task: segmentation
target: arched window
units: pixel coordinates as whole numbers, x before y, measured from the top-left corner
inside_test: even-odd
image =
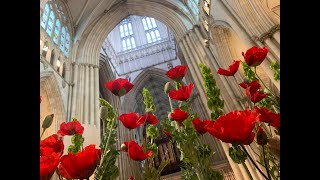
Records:
[[[66,68],[66,63],[64,61],[62,68],[63,68],[62,71],[62,77],[65,78]]]
[[[60,57],[59,57],[56,62],[57,70],[58,74],[60,74],[60,68],[61,64]]]
[[[50,63],[53,67],[54,65],[55,53],[53,49],[51,53]]]
[[[50,0],[48,0],[47,4],[46,4],[43,12],[41,18],[40,24],[41,26],[50,37],[52,37],[53,42],[58,45],[58,46],[63,53],[68,57],[69,56],[70,46],[71,37],[70,36],[70,31],[69,27],[70,27],[69,19],[65,14],[66,11],[63,3],[59,0],[54,1]]]
[[[129,50],[136,47],[134,36],[132,22],[131,24],[130,19],[125,19],[121,21],[119,26],[120,30],[120,36],[122,44],[122,51]]]
[[[147,17],[143,17],[145,18],[142,18],[142,21],[146,35],[147,41],[149,43],[155,42],[159,40],[161,40],[161,38],[156,22],[154,18]]]
[[[187,0],[187,4],[188,6],[191,10],[196,18],[198,19],[199,15],[199,7],[198,9],[199,0]]]
[[[42,55],[45,59],[47,54],[48,48],[48,44],[47,40],[44,44],[44,45],[42,49]]]

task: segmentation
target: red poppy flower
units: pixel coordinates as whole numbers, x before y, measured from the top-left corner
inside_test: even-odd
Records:
[[[177,108],[171,113],[170,114],[173,120],[177,121],[177,122],[181,123],[189,117],[189,114],[187,112],[183,111],[179,108]]]
[[[146,113],[148,114],[143,114],[138,121],[141,123],[140,121],[142,121],[142,125],[144,122],[147,122],[151,124],[157,124],[158,122],[158,121],[157,117],[153,114],[150,114]]]
[[[60,161],[60,156],[57,154],[53,154],[55,155],[45,156],[40,156],[40,180],[50,180],[56,169]]]
[[[259,121],[259,116],[261,116],[254,111],[248,110],[244,110],[242,111],[233,111],[228,113],[224,115],[219,116],[214,123],[205,126],[205,128],[210,134],[224,142],[233,144],[235,143],[239,143],[247,145],[251,143],[253,140],[255,135],[252,131],[254,127],[256,122]]]
[[[255,67],[259,65],[263,62],[267,55],[268,51],[268,49],[264,47],[263,48],[259,48],[255,46],[253,46],[253,47],[247,50],[245,54],[242,51],[243,58],[244,56],[245,61],[248,66],[252,66]]]
[[[57,134],[54,134],[48,137],[43,140],[40,140],[40,156],[46,156],[55,155],[55,154],[59,156],[59,157],[63,154],[64,146],[63,141],[59,138]]]
[[[167,77],[168,77],[173,80],[177,81],[181,81],[185,75],[187,70],[187,66],[183,65],[179,65],[175,67],[166,72]]]
[[[128,180],[134,180],[134,179],[131,175]]]
[[[268,109],[263,107],[259,107],[255,106],[254,109],[259,115],[260,113],[260,122],[264,122],[267,123],[276,128],[280,128],[280,114],[277,114]]]
[[[193,125],[197,132],[201,134],[204,134],[208,131],[205,128],[206,125],[213,125],[214,122],[211,120],[203,120],[201,121],[198,117],[192,120]]]
[[[189,85],[185,86],[181,86],[179,90],[176,90],[174,89],[169,92],[169,97],[176,100],[183,101],[184,101],[188,100],[191,94],[192,90],[194,86],[194,85],[190,83]]]
[[[84,131],[84,128],[79,121],[75,120],[75,121],[68,122],[64,122],[60,124],[60,128],[58,132],[59,134],[63,136],[67,135],[71,135],[69,136],[76,134],[82,135]]]
[[[250,94],[250,98],[253,103],[256,103],[260,101],[266,97],[267,96],[269,95],[266,93],[261,93],[258,91],[254,92],[256,93]]]
[[[149,157],[152,156],[153,152],[152,151],[144,152],[143,151],[142,147],[137,143],[134,141],[130,141],[128,142],[124,142],[124,146],[127,148],[123,151],[128,152],[129,157],[134,160],[136,161],[140,161],[144,160]]]
[[[172,139],[171,135],[163,129],[162,130],[162,131],[165,135],[167,137],[170,139]]]
[[[118,117],[118,120],[120,120],[126,128],[130,129],[134,129],[138,127],[144,123],[145,122],[141,120],[138,113],[131,112],[127,114],[123,114]]]
[[[104,85],[105,88],[109,90],[114,94],[117,96],[122,96],[129,92],[129,91],[135,86],[126,79],[120,78],[118,78],[118,79],[107,82]]]
[[[91,144],[86,147],[80,152],[73,154],[74,153],[69,153],[66,155],[62,156],[61,161],[58,168],[60,175],[65,178],[72,179],[88,179],[92,175],[96,168],[99,162],[101,154],[101,149],[96,149],[94,144]]]
[[[234,76],[234,75],[238,70],[240,64],[240,60],[233,60],[233,62],[228,68],[228,70],[227,70],[220,68],[218,69],[217,73],[221,75],[228,76]]]
[[[262,85],[260,85],[258,80],[254,80],[249,83],[247,83],[243,82],[239,84],[242,88],[246,89],[250,87],[250,91],[253,92],[255,92],[259,90],[261,86]],[[251,93],[246,94],[248,95]]]
[[[267,139],[267,135],[264,133],[263,129],[259,126],[258,125],[257,139],[257,143],[260,145],[266,145],[268,141]]]

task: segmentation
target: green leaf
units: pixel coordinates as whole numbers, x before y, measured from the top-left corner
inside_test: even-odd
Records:
[[[156,139],[159,135],[159,131],[157,127],[153,125],[151,125],[147,128],[146,133],[147,137],[149,137],[153,139]]]
[[[233,146],[229,148],[229,155],[234,162],[239,164],[244,163],[247,158],[247,157],[246,153],[241,150],[240,147],[241,146],[235,145],[237,146]]]

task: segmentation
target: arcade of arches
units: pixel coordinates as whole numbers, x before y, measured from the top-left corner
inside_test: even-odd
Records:
[[[120,77],[128,79],[136,87],[121,99],[120,113],[131,112],[143,113],[144,109],[141,105],[143,101],[141,90],[145,87],[149,89],[157,108],[156,116],[160,119],[166,117],[170,107],[167,96],[163,91],[164,84],[169,80],[164,73],[176,65],[184,64],[188,66],[188,72],[184,81],[194,83],[195,87],[193,93],[197,95],[192,106],[192,111],[198,113],[201,119],[209,119],[210,112],[206,105],[207,100],[198,63],[202,63],[208,66],[215,73],[219,67],[227,68],[234,59],[243,59],[240,53],[253,46],[267,47],[269,51],[267,58],[257,69],[262,78],[275,93],[279,94],[280,90],[279,81],[274,81],[273,74],[269,67],[272,62],[276,61],[280,62],[280,0],[274,0],[40,0],[40,94],[43,98],[41,105],[40,123],[47,114],[55,114],[53,125],[43,136],[47,136],[57,131],[61,122],[68,122],[75,116],[83,125],[85,129],[84,135],[85,139],[84,145],[93,144],[100,144],[101,134],[101,128],[99,109],[99,98],[105,98],[110,104],[115,105],[116,100],[114,96],[102,86],[106,82]],[[231,179],[244,180],[249,179],[243,166],[233,163],[227,154],[229,145],[218,140],[206,134],[201,140],[210,145],[216,153],[212,159],[212,166],[224,174],[225,179]],[[237,99],[241,92],[234,80],[214,75],[221,92],[221,98],[225,101],[224,112],[243,108]],[[163,155],[172,160],[163,172],[161,179],[181,179],[179,175],[180,171],[177,165],[179,161],[179,154],[175,146],[165,136],[161,135],[157,141],[160,150],[166,148],[170,149],[171,153],[159,155],[159,162]],[[117,164],[120,169],[119,180],[126,180],[134,172],[140,171],[142,165],[137,162],[130,168],[127,155],[121,154]],[[119,144],[129,138],[139,141],[145,136],[145,130],[142,126],[136,131],[125,131],[123,124],[119,124],[118,137]],[[253,165],[248,162],[248,167],[254,179],[263,179],[260,174],[256,172]],[[237,82],[243,81],[243,71],[235,75]],[[70,140],[67,136],[64,140],[67,147]]]

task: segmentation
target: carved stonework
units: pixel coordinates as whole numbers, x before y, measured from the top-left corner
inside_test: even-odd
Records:
[[[271,38],[275,32],[278,32],[276,31],[280,30],[280,25],[278,24],[274,26],[267,32],[263,33],[260,37],[257,37],[255,36],[251,38],[255,41],[260,41],[261,43],[265,43],[264,42],[267,38]]]

